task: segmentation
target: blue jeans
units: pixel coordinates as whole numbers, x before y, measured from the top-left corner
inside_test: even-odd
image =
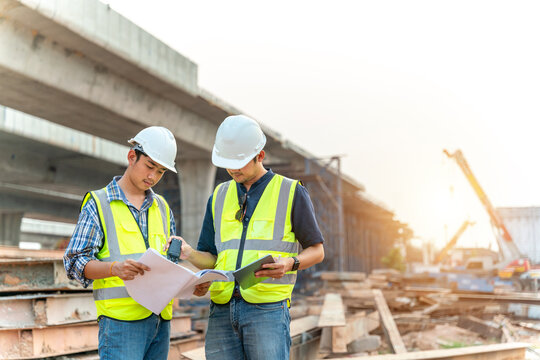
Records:
[[[170,321],[163,320],[157,315],[153,314],[145,319],[133,321],[123,321],[101,316],[99,322],[99,344],[98,349],[100,360],[166,360],[168,355],[170,336]]]
[[[221,305],[211,302],[209,320],[205,343],[206,360],[239,360],[243,359],[250,360],[288,360],[291,343],[290,332],[290,317],[286,299],[280,303],[262,304],[252,304],[245,302],[242,298],[233,297],[229,303]]]

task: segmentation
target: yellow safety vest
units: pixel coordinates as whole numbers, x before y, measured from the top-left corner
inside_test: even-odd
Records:
[[[103,246],[96,257],[101,261],[124,261],[128,259],[138,259],[146,250],[144,239],[139,226],[126,204],[120,200],[108,201],[106,187],[86,194],[82,206],[92,197],[96,203],[104,236]],[[93,280],[93,295],[97,310],[97,316],[103,315],[120,320],[139,320],[150,316],[152,312],[140,305],[129,296],[123,281],[118,277],[114,276],[101,279]],[[148,238],[149,246],[164,255],[163,246],[170,235],[170,211],[167,202],[160,196],[156,194],[153,202],[148,211]],[[172,319],[172,300],[161,313],[162,318],[168,320]]]
[[[249,221],[244,245],[241,267],[269,254],[274,256],[291,257],[298,254],[299,245],[292,230],[291,215],[292,206],[297,180],[292,180],[276,174],[267,185]],[[237,187],[235,182],[229,181],[219,185],[213,193],[212,210],[215,232],[215,243],[218,254],[215,269],[230,271],[235,270],[243,228],[243,223],[235,219],[235,215],[240,206],[238,200]],[[245,290],[241,290],[241,295],[247,302],[256,303],[266,303],[290,299],[296,280],[296,271],[291,271],[280,279],[268,278],[257,284]],[[210,288],[212,302],[220,304],[227,303],[231,298],[234,288],[234,281],[214,281]]]

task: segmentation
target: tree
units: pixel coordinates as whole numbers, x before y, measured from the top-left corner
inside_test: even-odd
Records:
[[[401,272],[405,271],[406,267],[403,256],[401,252],[401,249],[397,247],[393,247],[386,256],[384,256],[381,260],[382,263],[386,266],[390,268],[395,269]]]

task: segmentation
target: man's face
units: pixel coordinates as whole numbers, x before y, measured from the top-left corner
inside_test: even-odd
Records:
[[[167,169],[153,161],[151,158],[143,154],[141,154],[138,161],[134,152],[134,156],[130,158],[130,164],[133,160],[132,167],[132,180],[136,187],[140,189],[145,191],[149,189],[158,183]]]
[[[241,169],[227,169],[227,171],[232,178],[238,183],[249,183],[256,177],[258,173],[257,162],[256,160],[250,160],[250,162]]]

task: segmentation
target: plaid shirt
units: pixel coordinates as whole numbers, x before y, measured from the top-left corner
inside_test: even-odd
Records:
[[[65,268],[69,279],[74,279],[82,283],[85,288],[94,281],[91,279],[87,279],[84,275],[84,268],[89,261],[94,259],[97,260],[96,256],[102,247],[104,236],[99,217],[95,200],[91,197],[82,209],[75,229],[63,258]],[[139,225],[145,239],[147,238],[148,226],[148,210],[153,203],[155,194],[152,189],[147,190],[145,199],[140,210],[130,203],[117,182],[121,177],[117,175],[106,187],[108,201],[117,200],[123,201],[128,207]],[[176,231],[174,218],[171,210],[170,217],[171,221],[170,230],[171,235],[175,235]]]

